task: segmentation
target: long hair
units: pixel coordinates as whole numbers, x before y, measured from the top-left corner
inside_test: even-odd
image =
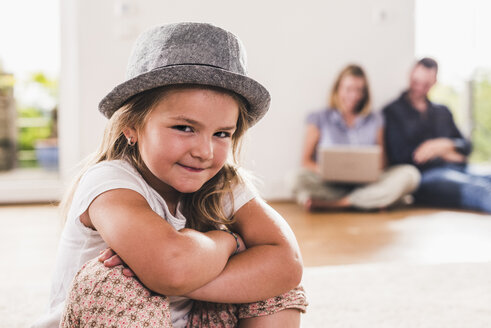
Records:
[[[129,99],[123,106],[114,113],[107,123],[102,141],[97,151],[88,159],[60,204],[62,211],[63,218],[66,219],[76,189],[81,178],[90,167],[99,162],[113,160],[126,160],[140,172],[146,167],[137,147],[129,145],[123,133],[124,128],[133,127],[138,130],[143,127],[150,112],[171,90],[195,88],[213,90],[227,94],[233,97],[238,104],[239,112],[236,129],[232,137],[232,156],[215,176],[206,182],[198,191],[182,195],[181,200],[183,214],[187,220],[186,226],[201,231],[206,231],[234,223],[234,219],[227,217],[229,213],[224,213],[223,201],[233,201],[232,191],[235,185],[245,183],[244,178],[239,172],[237,162],[240,151],[242,137],[248,128],[248,114],[246,101],[239,95],[227,90],[215,87],[199,85],[174,85],[152,89],[138,94]]]
[[[339,74],[331,90],[329,100],[329,107],[336,109],[340,109],[340,102],[338,94],[340,84],[343,78],[347,76],[352,76],[361,78],[364,80],[363,97],[357,105],[355,109],[355,113],[363,115],[367,115],[371,109],[371,104],[369,87],[368,82],[366,75],[364,71],[360,66],[351,64],[345,67]]]

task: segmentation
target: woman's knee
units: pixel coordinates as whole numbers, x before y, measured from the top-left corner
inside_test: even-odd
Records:
[[[323,182],[319,175],[314,172],[306,168],[302,168],[295,172],[290,174],[287,180],[289,186],[294,194],[301,191],[314,189],[322,187]]]
[[[397,165],[390,168],[389,171],[398,181],[406,187],[407,192],[411,192],[417,189],[421,181],[421,175],[419,171],[415,166],[407,164],[403,164],[401,165]]]

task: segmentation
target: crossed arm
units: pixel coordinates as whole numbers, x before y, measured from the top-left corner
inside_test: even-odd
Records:
[[[448,138],[434,138],[436,139],[431,139],[424,142],[417,147],[413,154],[413,159],[416,164],[423,164],[427,162],[436,158],[441,158],[448,162],[460,163],[466,161],[466,156],[456,150],[455,145],[453,140]]]
[[[389,159],[392,164],[396,164],[409,163],[417,165],[422,165],[432,160],[439,158],[447,162],[460,163],[465,162],[472,149],[472,144],[463,137],[454,122],[451,114],[448,109],[439,112],[438,121],[440,126],[444,126],[446,130],[434,134],[442,136],[420,142],[419,136],[422,131],[412,132],[406,128],[406,117],[398,114],[398,111],[393,108],[390,110],[384,109],[386,124],[385,138],[389,152]]]
[[[225,268],[220,275],[205,285],[187,294],[190,298],[223,303],[246,303],[266,299],[288,291],[299,285],[302,274],[302,262],[298,246],[293,233],[281,216],[262,200],[253,199],[242,207],[236,214],[237,222],[233,227],[243,238],[248,249],[230,258]]]
[[[147,288],[161,294],[170,295],[187,295],[192,298],[209,301],[241,303],[255,301],[277,295],[292,289],[299,284],[302,273],[302,264],[297,244],[293,234],[282,217],[261,200],[253,199],[236,212],[237,221],[233,228],[242,236],[249,249],[228,259],[235,249],[235,241],[227,232],[213,231],[202,233],[189,229],[177,231],[151,209],[143,197],[134,191],[123,189],[116,189],[99,195],[92,203],[84,216],[86,225],[97,230],[109,246],[121,257]]]

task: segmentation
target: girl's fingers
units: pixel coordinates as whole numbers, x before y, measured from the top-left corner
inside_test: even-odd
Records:
[[[236,233],[237,237],[238,237],[237,240],[239,244],[239,248],[237,252],[238,253],[245,251],[247,248],[244,241],[241,236]]]
[[[115,255],[114,251],[110,248],[106,248],[106,249],[101,251],[99,256],[98,259],[101,262],[103,262],[107,260],[113,256],[114,255]]]
[[[110,257],[110,258],[104,261],[104,265],[107,267],[113,267],[119,265],[123,265],[124,263],[120,257],[117,254]]]
[[[124,275],[130,277],[131,277],[135,276],[134,272],[130,269],[128,268],[124,268],[122,272],[123,274]]]
[[[103,262],[106,267],[114,267],[120,265],[126,266],[124,267],[122,273],[126,276],[131,277],[135,276],[134,272],[130,269],[127,266],[119,256],[113,251],[109,248],[105,250],[104,250],[99,257],[99,261]]]

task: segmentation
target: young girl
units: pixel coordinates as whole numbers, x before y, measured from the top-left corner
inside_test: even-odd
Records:
[[[101,146],[93,160],[83,172],[69,201],[67,221],[60,243],[49,312],[35,327],[77,327],[81,326],[128,327],[205,327],[266,326],[299,327],[300,312],[306,308],[305,296],[299,284],[302,274],[302,263],[295,237],[283,218],[257,196],[230,157],[236,155],[242,134],[266,113],[271,98],[263,86],[245,75],[245,50],[233,34],[208,24],[180,23],[156,27],[142,34],[136,42],[129,64],[126,81],[112,90],[100,103],[100,110],[109,120]],[[129,268],[113,265],[118,257],[107,260],[107,267],[94,258],[109,246]]]
[[[322,180],[316,160],[317,151],[319,147],[327,147],[335,145],[380,145],[384,150],[383,135],[383,120],[381,115],[371,112],[370,103],[370,96],[367,78],[362,68],[356,65],[349,65],[340,72],[331,91],[329,108],[310,114],[307,119],[307,131],[302,156],[302,170],[297,177],[295,189],[297,201],[308,210],[318,210],[353,207],[360,209],[375,209],[384,208],[393,204],[416,189],[419,183],[420,177],[418,170],[410,165],[399,165],[387,168],[377,182],[361,185],[352,185],[328,183]],[[385,163],[385,152],[382,150],[382,162]]]

